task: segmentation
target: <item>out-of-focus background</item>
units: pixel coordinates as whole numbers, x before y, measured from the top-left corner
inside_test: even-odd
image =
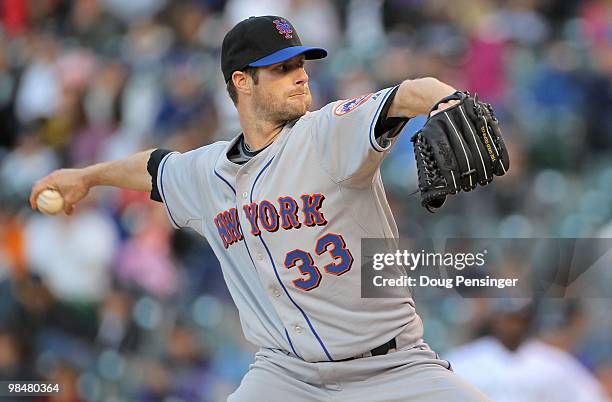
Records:
[[[428,214],[410,194],[416,187],[410,136],[424,119],[413,119],[383,166],[386,187],[402,236],[539,237],[612,237],[612,2],[605,0],[384,0],[74,0],[1,0],[0,5],[0,379],[47,379],[64,384],[63,395],[42,400],[89,401],[219,401],[236,388],[252,359],[254,348],[246,343],[215,258],[204,240],[187,231],[172,231],[162,205],[148,200],[147,194],[96,188],[71,217],[48,217],[31,211],[26,202],[32,182],[59,167],[75,167],[122,157],[152,146],[184,151],[238,134],[237,115],[226,93],[220,69],[220,46],[224,33],[237,22],[251,15],[276,14],[290,19],[305,44],[325,46],[330,54],[326,60],[307,63],[315,109],[331,101],[374,91],[413,77],[434,76],[458,88],[474,91],[495,106],[512,158],[511,174],[474,193],[453,197],[437,215]],[[612,300],[584,298],[580,300],[545,300],[525,318],[518,309],[493,300],[440,299],[416,304],[426,326],[426,339],[438,352],[468,363],[478,361],[475,382],[499,401],[561,401],[563,396],[545,392],[566,383],[612,394]],[[509,332],[511,343],[525,335],[538,340],[514,353],[497,346]],[[457,350],[458,346],[483,336],[480,343]],[[566,400],[595,401],[592,395]]]

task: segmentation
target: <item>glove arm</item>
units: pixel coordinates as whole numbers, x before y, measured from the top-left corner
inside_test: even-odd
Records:
[[[427,114],[439,100],[455,93],[456,89],[447,84],[442,82],[435,78],[431,77],[426,77],[412,80],[406,80],[402,82],[388,112],[387,117],[411,118],[418,115]]]

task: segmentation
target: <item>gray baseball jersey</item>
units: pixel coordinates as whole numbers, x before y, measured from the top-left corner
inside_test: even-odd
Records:
[[[157,185],[173,225],[177,227],[191,227],[208,240],[220,262],[229,291],[238,308],[243,329],[247,340],[264,348],[281,349],[308,362],[333,361],[354,357],[385,343],[402,333],[404,346],[422,342],[422,325],[408,292],[404,298],[364,299],[360,298],[360,239],[366,238],[398,237],[397,228],[385,196],[379,167],[395,139],[381,146],[375,138],[374,127],[382,108],[393,87],[375,93],[344,101],[333,102],[286,125],[274,142],[243,165],[234,164],[226,155],[240,137],[228,142],[219,142],[182,154],[172,152],[163,158],[158,168]]]

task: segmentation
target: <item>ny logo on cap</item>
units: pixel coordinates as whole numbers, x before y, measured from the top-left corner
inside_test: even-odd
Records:
[[[286,20],[282,19],[277,19],[273,21],[275,25],[280,34],[283,35],[287,39],[291,39],[293,31],[291,26]]]

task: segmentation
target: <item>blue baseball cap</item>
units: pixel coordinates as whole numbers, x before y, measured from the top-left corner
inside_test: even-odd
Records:
[[[263,67],[282,62],[302,54],[309,60],[327,57],[327,51],[323,48],[303,46],[295,28],[286,19],[276,16],[261,16],[259,17],[251,17],[237,24],[225,35],[222,46],[221,62],[223,75],[226,82],[230,80],[233,72],[242,70],[247,67]]]

